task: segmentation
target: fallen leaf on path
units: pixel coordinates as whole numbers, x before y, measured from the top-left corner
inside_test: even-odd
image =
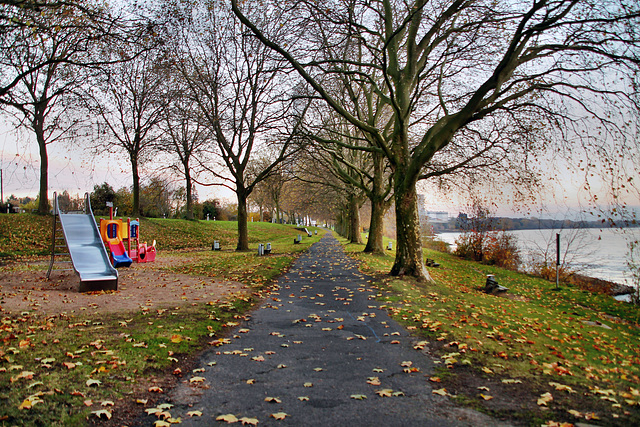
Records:
[[[493,396],[487,395],[481,393],[480,396],[486,401],[493,399]]]
[[[286,413],[282,412],[277,412],[279,413],[274,413],[269,416],[277,420],[283,420],[288,416],[290,416]]]
[[[228,423],[235,423],[239,421],[237,417],[235,415],[231,414],[224,414],[226,415],[221,415],[216,418],[216,421],[224,421]]]
[[[86,385],[89,386],[98,386],[102,384],[100,380],[94,379],[90,379],[86,381]]]
[[[367,385],[368,384],[372,385],[377,386],[381,385],[381,380],[380,382],[379,377],[369,377],[367,381]]]
[[[313,383],[309,382],[305,382],[303,386],[307,388],[312,387],[313,385]]]
[[[309,397],[307,396],[300,396],[299,395],[298,400],[303,401],[309,401]]]
[[[446,388],[440,388],[442,389],[432,390],[432,394],[437,394],[442,396],[446,396],[448,394],[446,390]]]
[[[243,424],[241,425],[251,425],[256,426],[259,422],[257,418],[242,417],[239,421]]]
[[[191,417],[198,416],[198,417],[202,416],[202,413],[203,412],[195,410],[197,411],[191,411],[187,412],[187,415]]]
[[[273,397],[267,397],[263,400],[266,402],[275,403],[281,403],[281,400],[279,398]]]
[[[362,400],[366,399],[367,397],[366,395],[362,394],[352,394],[350,397],[351,399]]]
[[[381,397],[391,397],[393,393],[393,390],[391,389],[381,389],[374,392],[377,394]]]
[[[205,379],[204,377],[196,376],[194,377],[192,377],[189,381],[190,383],[203,382],[205,381]]]

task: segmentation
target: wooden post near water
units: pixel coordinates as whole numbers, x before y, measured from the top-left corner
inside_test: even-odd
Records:
[[[556,263],[556,290],[559,290],[559,280],[560,260],[560,234],[556,233]]]

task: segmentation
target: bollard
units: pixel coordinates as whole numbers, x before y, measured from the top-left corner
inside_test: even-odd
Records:
[[[220,251],[221,249],[221,247],[219,241],[215,240],[212,247],[212,250],[216,251]]]
[[[270,254],[271,252],[271,243],[267,243],[266,246],[266,247],[264,251],[265,254]]]
[[[393,249],[393,243],[391,242],[388,243],[388,248],[386,249],[391,250]]]
[[[258,256],[263,256],[264,254],[264,244],[260,243],[258,247]]]

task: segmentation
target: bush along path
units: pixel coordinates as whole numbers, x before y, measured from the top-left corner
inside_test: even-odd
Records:
[[[296,261],[290,271],[280,279],[270,297],[226,338],[220,339],[218,346],[203,354],[192,370],[168,396],[164,403],[148,409],[140,423],[164,426],[179,419],[182,425],[211,425],[237,422],[247,425],[430,425],[497,425],[497,421],[471,410],[454,407],[447,398],[434,393],[428,381],[434,365],[423,349],[424,343],[417,343],[375,303],[376,291],[369,287],[368,278],[359,273],[355,262],[346,257],[341,246],[331,234],[327,234]]]

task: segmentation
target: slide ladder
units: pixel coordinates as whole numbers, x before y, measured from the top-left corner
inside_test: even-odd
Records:
[[[53,212],[52,247],[50,264],[47,274],[49,280],[56,256],[69,256],[74,270],[80,279],[79,292],[106,290],[117,290],[118,272],[111,264],[103,242],[91,208],[89,193],[85,193],[85,205],[83,211],[62,213],[59,207],[57,194],[54,192],[53,203]],[[57,252],[65,246],[69,249],[67,253]]]

